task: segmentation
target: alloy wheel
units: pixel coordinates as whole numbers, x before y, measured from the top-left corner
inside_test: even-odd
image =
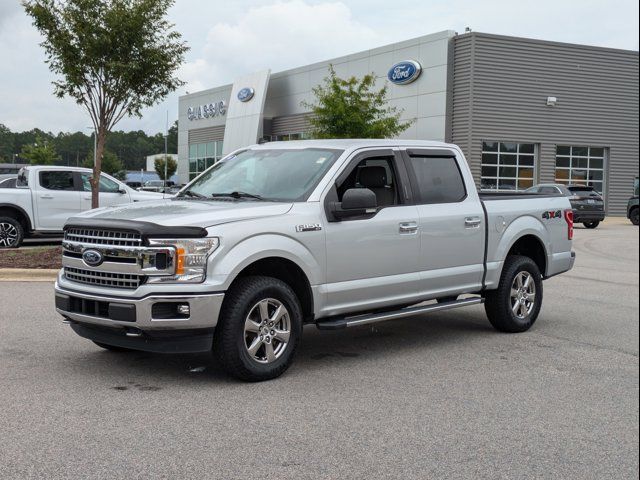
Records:
[[[17,245],[18,235],[18,231],[16,227],[10,223],[6,222],[2,222],[0,225],[0,247],[11,247]]]
[[[244,331],[244,340],[247,351],[252,358],[259,363],[267,364],[272,363],[283,355],[288,345],[291,333],[291,322],[288,310],[283,303],[276,299],[266,298],[256,303],[251,309],[245,320]]]
[[[526,271],[521,271],[516,276],[512,284],[510,297],[511,301],[511,308],[514,315],[519,319],[524,320],[529,316],[535,307],[536,289],[535,282],[532,275]]]

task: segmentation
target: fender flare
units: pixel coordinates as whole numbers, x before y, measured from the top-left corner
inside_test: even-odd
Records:
[[[0,203],[0,209],[5,208],[13,209],[17,211],[22,215],[23,215],[26,221],[27,230],[32,231],[33,229],[31,219],[27,212],[21,207],[17,205],[8,203]]]

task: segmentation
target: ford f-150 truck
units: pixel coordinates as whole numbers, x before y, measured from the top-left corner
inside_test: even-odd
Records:
[[[572,209],[566,196],[510,193],[479,194],[462,152],[456,145],[422,141],[362,140],[310,140],[257,145],[234,152],[197,177],[173,199],[90,211],[70,219],[64,227],[63,264],[55,286],[55,308],[76,333],[109,350],[129,349],[156,352],[214,352],[228,373],[251,382],[277,377],[290,366],[305,324],[314,324],[320,329],[338,329],[483,303],[490,323],[501,332],[523,332],[532,327],[541,310],[544,279],[571,269],[574,263]]]
[[[91,208],[91,189],[89,180],[92,175],[92,170],[84,168],[57,166],[34,166],[23,168],[19,171],[14,188],[0,188],[0,248],[15,247],[20,246],[25,236],[55,234],[60,235],[66,221],[71,217]],[[99,200],[101,206],[119,205],[146,200],[155,200],[163,198],[162,194],[135,191],[121,182],[103,173],[100,179],[100,193]]]

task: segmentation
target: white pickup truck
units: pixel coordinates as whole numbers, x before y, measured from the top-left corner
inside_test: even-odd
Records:
[[[130,349],[157,352],[189,352],[214,351],[227,371],[244,380],[265,380],[282,374],[291,363],[305,323],[324,329],[340,329],[436,311],[484,303],[489,320],[499,331],[522,332],[533,326],[542,306],[543,280],[573,268],[573,217],[570,201],[561,195],[508,193],[478,194],[472,174],[458,146],[432,142],[377,140],[311,140],[267,143],[236,151],[197,177],[173,199],[85,212],[66,223],[61,272],[56,283],[56,309],[78,334],[110,350]]]
[[[23,167],[18,174],[15,188],[0,188],[0,248],[19,247],[26,236],[45,234],[62,234],[63,226],[69,218],[91,208],[91,190],[89,179],[93,172],[87,168],[48,166]],[[114,178],[103,173],[100,179],[100,207],[126,204],[146,200],[156,200],[164,198],[162,194],[136,191]]]

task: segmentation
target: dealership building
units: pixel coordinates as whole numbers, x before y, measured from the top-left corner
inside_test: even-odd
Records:
[[[514,190],[549,182],[589,184],[604,194],[608,213],[612,215],[624,214],[628,197],[632,195],[634,177],[638,176],[638,121],[639,111],[638,52],[470,32],[462,34],[445,31],[277,73],[266,70],[236,78],[233,83],[181,96],[179,100],[178,177],[183,184],[233,150],[258,142],[308,138],[310,129],[308,103],[315,102],[312,89],[323,82],[331,63],[339,77],[361,76],[373,72],[380,87],[387,83],[389,104],[402,112],[402,120],[412,120],[411,125],[399,138],[445,141],[459,145],[467,157],[478,186],[487,189]]]

